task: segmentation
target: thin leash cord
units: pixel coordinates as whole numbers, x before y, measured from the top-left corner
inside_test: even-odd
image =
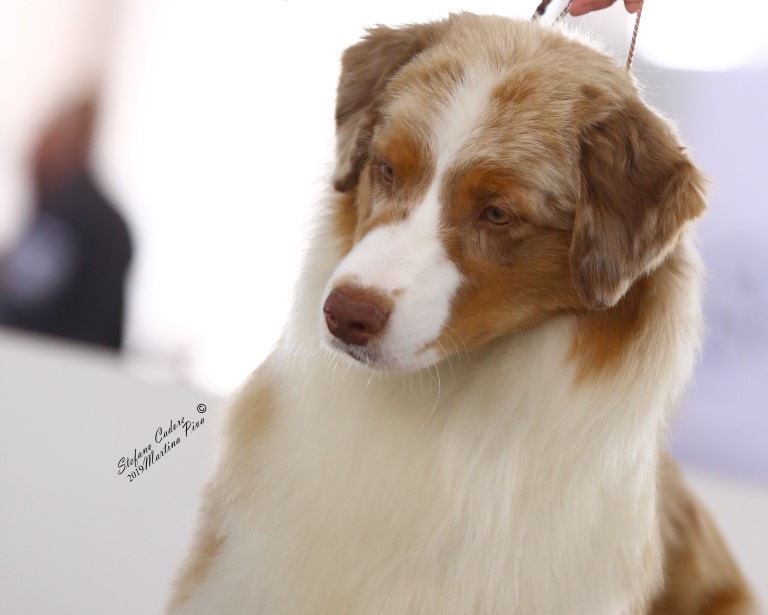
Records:
[[[636,44],[643,8],[643,3],[641,3],[636,15],[634,27],[632,36],[625,67],[627,72],[630,72],[634,57]]]
[[[548,7],[551,4],[552,0],[543,0],[539,5],[533,15],[531,19],[534,21],[538,20],[545,14]],[[568,0],[566,6],[555,20],[555,22],[559,22],[567,16],[570,10],[571,0]]]
[[[637,39],[643,8],[642,2],[636,14],[635,22],[625,66],[626,71],[630,73],[634,57]],[[531,19],[535,21],[539,20],[545,13],[552,0],[542,0],[536,9]],[[571,1],[569,0],[566,5],[554,22],[559,22],[567,16],[570,9]]]
[[[535,21],[538,20],[545,14],[548,7],[551,4],[552,0],[542,0],[533,15],[531,19]],[[571,1],[569,0],[565,7],[555,21],[558,22],[564,18],[569,12],[570,8]]]

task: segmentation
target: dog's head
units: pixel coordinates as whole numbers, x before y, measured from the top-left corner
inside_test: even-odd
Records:
[[[497,337],[527,328],[562,312],[612,309],[637,279],[659,267],[676,243],[686,222],[703,212],[702,179],[667,125],[641,101],[629,76],[606,56],[551,27],[499,18],[460,14],[440,22],[394,29],[378,27],[344,53],[337,102],[337,161],[333,183],[340,194],[337,228],[351,247],[331,277],[323,300],[323,335],[329,344],[374,367],[407,370],[430,366],[455,350],[474,347]]]

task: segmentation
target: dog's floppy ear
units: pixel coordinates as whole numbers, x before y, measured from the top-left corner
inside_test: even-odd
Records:
[[[577,292],[585,306],[592,309],[608,308],[616,304],[636,279],[657,267],[675,246],[685,223],[701,214],[705,208],[703,193],[705,180],[689,159],[668,126],[639,100],[633,98],[614,105],[583,133],[581,144],[581,189],[577,204],[570,256],[571,268]]]
[[[438,40],[446,26],[445,21],[425,24],[413,25],[395,29],[383,26],[370,29],[363,40],[345,51],[342,57],[342,69],[337,91],[336,114],[337,159],[333,179],[336,190],[343,192],[353,189],[357,184],[360,172],[365,162],[376,118],[378,100],[389,80],[399,69],[415,56]]]

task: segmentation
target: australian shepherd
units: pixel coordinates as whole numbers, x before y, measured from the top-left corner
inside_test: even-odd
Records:
[[[690,237],[691,223],[705,211],[704,181],[670,126],[643,101],[632,78],[614,60],[561,27],[488,16],[460,14],[438,22],[396,28],[376,27],[343,55],[336,110],[337,160],[284,334],[273,353],[255,372],[227,414],[220,460],[203,496],[199,523],[188,558],[182,565],[167,612],[179,615],[492,615],[744,615],[757,612],[744,581],[708,516],[685,488],[664,449],[668,421],[694,366],[700,338],[700,264]]]

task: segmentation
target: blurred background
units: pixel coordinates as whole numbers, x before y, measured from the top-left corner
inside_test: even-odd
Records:
[[[121,365],[141,378],[184,383],[220,395],[231,392],[268,353],[282,326],[311,216],[323,187],[333,149],[333,104],[340,52],[362,34],[364,25],[429,20],[462,9],[528,17],[536,1],[406,2],[330,4],[291,0],[277,2],[154,0],[0,0],[0,318],[5,324],[120,352]],[[695,466],[768,486],[768,222],[764,169],[768,168],[768,38],[764,34],[768,5],[760,0],[744,0],[736,6],[709,0],[648,1],[645,9],[634,71],[650,102],[676,122],[696,161],[712,178],[710,209],[701,225],[700,242],[709,275],[706,294],[707,336],[695,385],[688,394],[672,441],[680,457]],[[570,23],[594,33],[621,62],[625,57],[632,21],[619,3],[610,9]],[[550,18],[561,8],[555,1]]]
[[[4,613],[159,613],[191,528],[200,486],[211,465],[216,422],[226,399],[268,353],[284,323],[310,220],[325,188],[333,151],[333,108],[340,53],[362,35],[364,26],[431,20],[462,10],[529,18],[538,0],[317,3],[307,0],[0,0],[0,387],[2,468],[0,475],[0,590]],[[759,594],[768,603],[768,207],[765,185],[768,162],[768,4],[763,1],[647,0],[633,70],[648,100],[676,123],[695,160],[711,178],[710,209],[700,225],[700,245],[708,271],[705,301],[707,332],[695,383],[688,391],[670,439],[692,485],[711,510]],[[133,483],[120,474],[115,463],[152,443],[158,428],[184,417],[205,417],[205,426]],[[568,23],[592,33],[623,64],[633,22],[619,2],[613,8]],[[565,4],[554,0],[549,19]]]

